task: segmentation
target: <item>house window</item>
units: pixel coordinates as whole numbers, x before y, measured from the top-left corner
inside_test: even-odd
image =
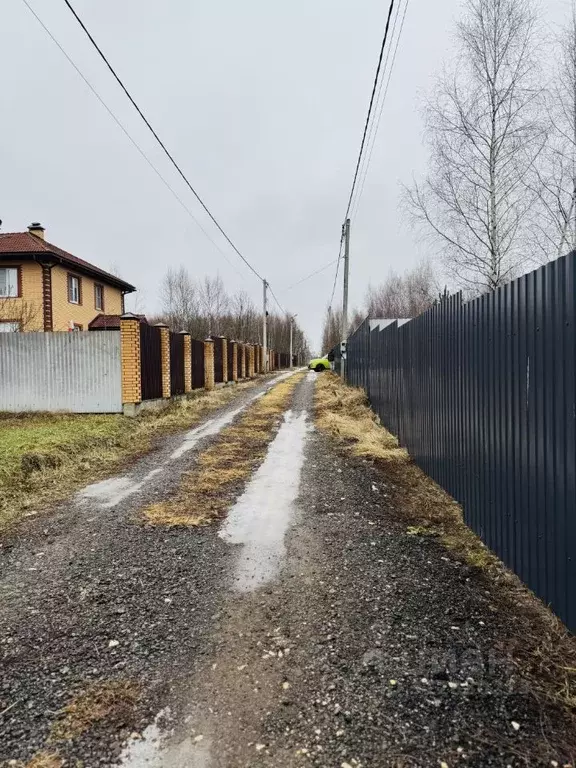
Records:
[[[95,309],[102,311],[104,310],[104,289],[103,285],[99,284],[94,284],[94,293]]]
[[[68,299],[69,303],[77,304],[81,304],[81,282],[80,278],[72,274],[68,274]]]
[[[20,323],[16,321],[0,321],[0,333],[16,332],[20,331]]]
[[[19,297],[19,271],[18,267],[9,267],[7,268],[0,268],[0,297]]]

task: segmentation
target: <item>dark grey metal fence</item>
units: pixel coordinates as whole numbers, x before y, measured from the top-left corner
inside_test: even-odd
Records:
[[[160,328],[156,326],[151,326],[146,323],[140,323],[140,330],[141,354],[141,392],[142,400],[158,399],[162,397],[162,373],[161,350],[161,337]]]
[[[176,333],[170,332],[169,338],[170,348],[170,356],[171,394],[172,396],[184,394],[185,390],[184,348],[184,335],[181,333]]]
[[[192,378],[192,385],[193,389],[205,388],[205,357],[204,342],[195,339],[191,339]]]
[[[399,437],[421,467],[462,504],[466,521],[521,579],[555,610],[571,630],[576,630],[576,391],[576,251],[522,277],[496,291],[464,304],[458,294],[400,327],[395,321],[384,327],[367,319],[347,342],[347,378],[350,383],[365,388],[383,424]]]

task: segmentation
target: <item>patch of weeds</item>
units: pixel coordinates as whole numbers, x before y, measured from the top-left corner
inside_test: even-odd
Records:
[[[25,768],[61,768],[64,766],[64,762],[57,753],[42,751],[33,756],[31,760],[25,765]]]
[[[0,535],[21,519],[36,515],[41,506],[63,499],[78,487],[105,477],[116,470],[121,463],[149,451],[155,439],[162,435],[190,428],[199,422],[205,414],[225,405],[242,392],[256,385],[259,381],[251,381],[209,392],[197,389],[189,398],[172,404],[161,412],[150,411],[132,419],[118,415],[49,413],[27,414],[0,414]]]
[[[315,394],[316,425],[334,438],[346,452],[361,457],[373,459],[375,465],[382,469],[395,512],[408,525],[407,534],[433,536],[456,558],[470,566],[490,600],[493,611],[509,618],[509,626],[504,651],[514,660],[531,694],[557,704],[569,719],[572,727],[576,726],[576,640],[557,617],[513,574],[502,563],[464,522],[462,509],[454,499],[413,463],[407,452],[400,448],[395,437],[379,424],[376,415],[370,410],[364,391],[345,385],[336,375],[325,374],[317,379]]]
[[[237,494],[239,485],[255,471],[264,459],[267,446],[273,437],[276,426],[289,403],[295,386],[302,380],[304,374],[296,374],[277,385],[247,409],[237,422],[220,432],[214,443],[199,455],[195,468],[183,476],[176,495],[167,500],[150,505],[143,512],[144,520],[148,525],[174,527],[183,526],[192,527],[207,524],[219,516],[230,506]]]
[[[53,726],[51,732],[51,742],[65,741],[79,737],[96,725],[104,721],[112,723],[126,725],[131,720],[140,697],[140,689],[136,684],[130,681],[110,681],[96,683],[70,701],[62,712],[62,716]]]

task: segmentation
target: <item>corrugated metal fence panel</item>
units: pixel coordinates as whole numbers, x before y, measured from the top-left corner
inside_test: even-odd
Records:
[[[458,294],[399,328],[397,323],[371,332],[365,322],[348,341],[348,382],[365,388],[384,425],[397,435],[421,467],[463,505],[466,522],[572,629],[576,631],[576,508],[576,252],[551,263],[495,291],[464,304]]]
[[[81,413],[106,413],[122,411],[121,380],[120,331],[109,331],[105,333],[80,332],[68,333],[18,333],[0,334],[0,411],[20,412],[31,411],[65,411]]]

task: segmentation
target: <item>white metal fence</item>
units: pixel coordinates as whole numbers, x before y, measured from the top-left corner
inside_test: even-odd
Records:
[[[0,411],[20,412],[31,411],[64,411],[80,413],[109,413],[122,412],[120,337],[120,331],[97,332],[45,333],[10,333],[0,334]]]

